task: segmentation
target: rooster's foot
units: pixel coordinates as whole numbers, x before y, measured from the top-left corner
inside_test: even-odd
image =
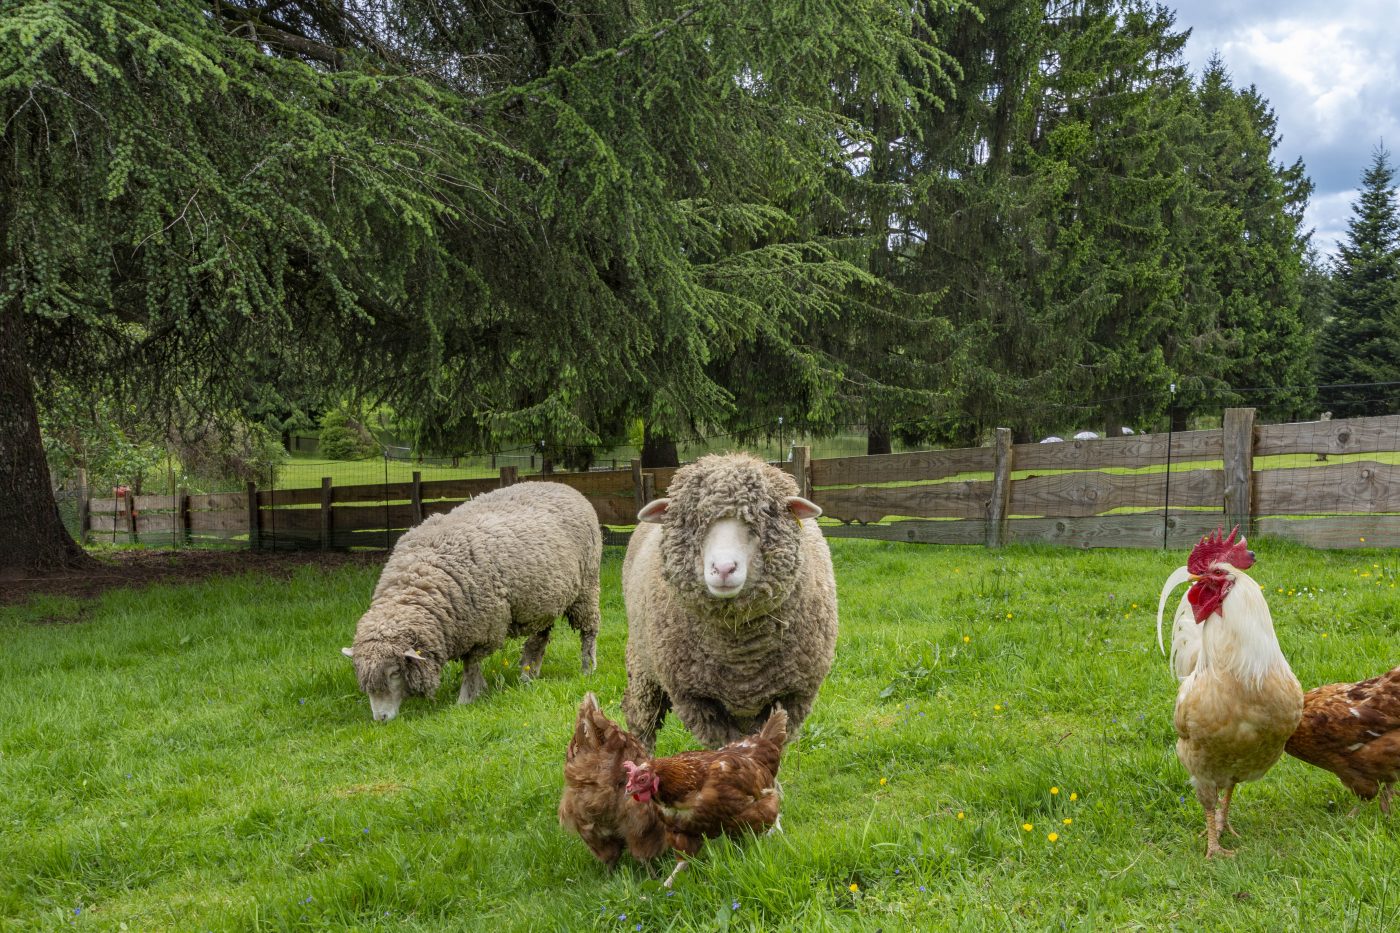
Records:
[[[1206,858],[1210,859],[1218,856],[1227,858],[1236,856],[1236,851],[1223,848],[1217,844],[1213,847],[1209,847],[1206,854]]]

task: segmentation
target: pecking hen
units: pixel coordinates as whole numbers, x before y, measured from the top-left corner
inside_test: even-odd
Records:
[[[1281,755],[1302,714],[1303,693],[1280,648],[1262,590],[1245,572],[1256,560],[1234,529],[1227,539],[1219,531],[1202,539],[1191,552],[1187,565],[1171,574],[1162,591],[1157,620],[1159,647],[1162,641],[1161,617],[1170,594],[1181,582],[1193,581],[1175,616],[1170,666],[1180,682],[1174,714],[1178,757],[1190,775],[1206,816],[1207,857],[1234,854],[1218,844],[1222,830],[1235,834],[1227,818],[1235,785],[1263,777]]]
[[[1400,782],[1400,666],[1387,673],[1358,683],[1337,683],[1313,688],[1304,697],[1302,720],[1284,748],[1290,755],[1337,775],[1345,786],[1363,800],[1371,800],[1380,794],[1380,809],[1387,815],[1395,783]]]
[[[577,832],[597,858],[610,868],[615,866],[625,848],[643,862],[658,856],[667,847],[666,830],[656,808],[631,806],[626,792],[627,778],[624,762],[643,758],[648,753],[642,743],[611,721],[601,710],[595,696],[590,691],[581,703],[573,737],[567,748],[564,770],[565,788],[558,809],[560,824]]]
[[[756,734],[713,751],[694,751],[649,761],[641,757],[623,764],[628,772],[627,791],[637,809],[658,811],[665,825],[667,842],[678,852],[678,863],[665,883],[669,888],[676,874],[686,866],[686,856],[696,855],[706,838],[768,829],[779,825],[779,793],[776,777],[787,736],[787,713],[776,705],[761,730]]]

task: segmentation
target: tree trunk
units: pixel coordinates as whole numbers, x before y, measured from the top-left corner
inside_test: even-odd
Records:
[[[867,455],[880,455],[892,453],[891,431],[887,424],[871,422],[868,426]]]
[[[1171,411],[1170,415],[1171,423],[1171,430],[1174,432],[1183,432],[1189,430],[1188,412],[1186,410],[1174,407]]]
[[[644,432],[641,459],[642,466],[646,468],[669,467],[676,467],[680,466],[677,445],[674,438],[654,431],[650,424],[643,424]]]
[[[49,480],[49,473],[40,435],[32,377],[27,364],[22,316],[13,307],[0,310],[0,579],[49,570],[78,569],[92,562],[63,527]]]

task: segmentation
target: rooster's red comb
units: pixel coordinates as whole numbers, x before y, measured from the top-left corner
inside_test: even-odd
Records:
[[[1223,534],[1223,529],[1217,528],[1216,532],[1203,537],[1193,549],[1188,559],[1187,567],[1190,574],[1205,575],[1213,565],[1222,562],[1241,570],[1249,568],[1255,561],[1253,552],[1249,551],[1245,537],[1237,537],[1239,529],[1237,525],[1226,538]]]

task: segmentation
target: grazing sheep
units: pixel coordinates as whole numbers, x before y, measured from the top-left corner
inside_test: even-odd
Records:
[[[555,618],[563,614],[580,635],[583,671],[593,670],[599,621],[599,576],[602,542],[596,511],[580,493],[562,483],[525,482],[483,494],[442,515],[433,516],[404,534],[389,557],[367,610],[358,623],[353,648],[341,649],[354,663],[360,689],[369,695],[373,717],[380,722],[394,718],[405,695],[431,696],[439,687],[443,665],[459,657],[464,665],[458,703],[471,703],[485,686],[479,663],[511,637],[528,636],[521,656],[522,674],[527,680],[538,673]]]
[[[650,750],[668,709],[673,707],[683,724],[701,743],[714,748],[754,733],[777,705],[788,711],[792,736],[806,717],[833,661],[838,626],[835,583],[828,547],[815,521],[821,508],[799,496],[796,482],[785,473],[746,454],[705,457],[676,473],[667,497],[643,507],[623,565],[623,589],[629,627],[626,653],[628,680],[623,706],[629,727]]]

